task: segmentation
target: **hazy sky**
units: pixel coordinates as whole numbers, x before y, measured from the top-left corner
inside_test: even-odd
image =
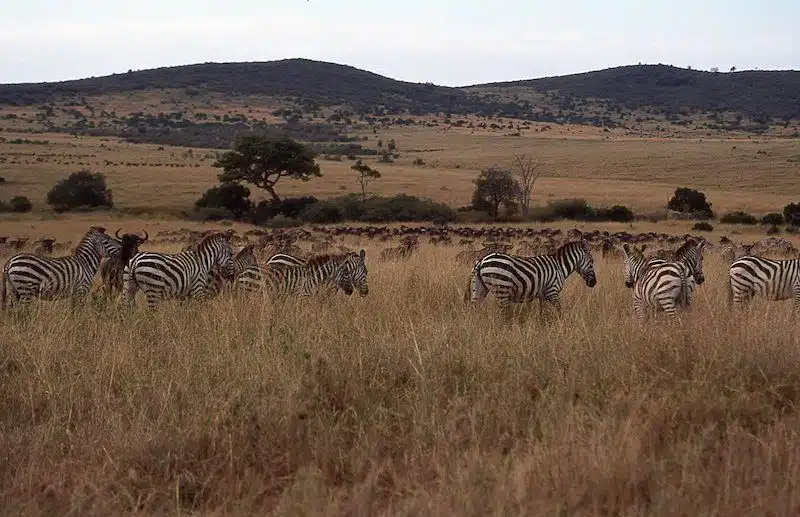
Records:
[[[800,0],[671,0],[667,1],[635,0],[578,1],[574,0],[404,0],[393,2],[358,0],[158,0],[121,1],[117,0],[2,0],[0,23],[0,83],[52,81],[103,75],[137,69],[212,61],[260,61],[300,57],[346,64],[398,79],[447,85],[460,85],[574,73],[627,64],[661,63],[705,69],[715,66],[726,72],[732,65],[740,69],[800,69]]]

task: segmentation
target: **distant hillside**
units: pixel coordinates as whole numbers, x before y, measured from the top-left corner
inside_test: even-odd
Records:
[[[127,136],[138,134],[150,138],[156,129],[162,140],[169,131],[180,128],[181,132],[168,137],[184,139],[190,132],[209,132],[186,119],[200,123],[209,114],[190,111],[186,104],[204,104],[200,101],[212,94],[230,100],[246,100],[255,96],[275,98],[296,106],[286,112],[296,120],[312,115],[325,117],[324,122],[365,121],[368,116],[445,114],[505,117],[551,123],[589,124],[600,127],[639,130],[644,123],[664,132],[664,127],[683,127],[708,131],[732,130],[760,133],[768,130],[770,125],[800,120],[800,71],[753,71],[726,73],[705,72],[662,65],[635,65],[573,75],[455,88],[399,81],[353,67],[304,59],[290,59],[268,62],[210,63],[151,69],[78,80],[49,83],[0,85],[0,104],[37,107],[41,112],[35,116],[47,130],[83,131],[88,128],[97,133]],[[152,111],[146,102],[135,103],[126,112],[99,114],[105,120],[93,120],[95,104],[88,101],[101,96],[163,91],[163,97],[185,99],[175,105],[174,113],[167,115]],[[55,104],[84,106],[90,113],[69,110],[77,121],[66,126],[49,118]],[[320,115],[321,108],[342,107],[341,113]],[[232,128],[224,128],[227,132],[217,139],[222,142],[230,140]],[[213,132],[229,118],[225,116],[214,124]],[[206,138],[206,145],[218,145]],[[263,105],[263,98],[254,102]]]
[[[499,87],[528,87],[539,92],[558,91],[560,95],[576,98],[595,98],[612,100],[630,109],[649,107],[655,108],[664,113],[678,113],[681,108],[710,112],[730,111],[737,112],[757,120],[770,118],[783,120],[800,119],[800,71],[745,71],[725,73],[700,71],[664,65],[633,65],[612,68],[586,73],[527,80],[476,85],[472,88]]]
[[[101,77],[50,83],[35,83],[0,85],[0,104],[25,105],[47,103],[64,96],[90,96],[138,90],[184,89],[188,95],[196,95],[205,91],[223,93],[233,96],[264,95],[293,98],[298,104],[305,106],[344,104],[356,110],[373,112],[383,106],[392,114],[407,111],[420,114],[443,111],[468,113],[480,108],[465,91],[455,88],[399,81],[349,66],[303,59],[286,59],[272,62],[223,63],[209,63],[142,70]]]

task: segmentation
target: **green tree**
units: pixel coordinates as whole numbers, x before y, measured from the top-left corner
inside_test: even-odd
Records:
[[[304,145],[288,137],[271,138],[259,136],[246,136],[239,139],[232,150],[221,155],[213,166],[224,170],[218,176],[220,182],[246,182],[267,191],[275,202],[281,201],[274,189],[275,185],[282,177],[288,177],[306,182],[313,177],[321,177],[320,167],[315,161],[316,154]]]
[[[380,172],[363,163],[361,159],[358,159],[350,168],[358,173],[358,180],[361,188],[362,196],[362,201],[366,201],[367,187],[371,180],[380,178],[381,176]]]
[[[87,169],[81,169],[58,182],[48,193],[46,199],[47,203],[57,210],[63,211],[81,207],[113,207],[113,200],[111,191],[107,187],[104,175],[100,173],[93,173]]]
[[[507,209],[515,208],[515,201],[519,198],[521,190],[520,184],[509,170],[493,167],[482,171],[473,182],[475,186],[472,203],[474,209],[487,211],[493,218],[497,217],[500,204],[505,205]]]

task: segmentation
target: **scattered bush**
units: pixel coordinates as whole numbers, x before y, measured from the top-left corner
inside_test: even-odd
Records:
[[[300,215],[300,219],[305,222],[314,223],[337,223],[343,221],[342,211],[339,205],[334,202],[328,201],[319,201],[307,207]]]
[[[780,234],[781,232],[780,228],[776,225],[772,225],[766,232],[767,235],[773,235]]]
[[[761,224],[768,225],[774,225],[772,226],[783,224],[784,220],[783,214],[775,212],[776,213],[771,213],[767,214],[761,218]]]
[[[785,206],[783,211],[783,215],[785,220],[787,224],[794,226],[800,226],[800,202],[798,203],[791,203]]]
[[[669,200],[667,208],[674,211],[691,214],[696,217],[706,218],[710,218],[714,216],[711,205],[707,200],[705,194],[694,189],[682,187],[675,190],[673,197]]]
[[[697,223],[692,226],[692,230],[695,231],[711,232],[713,231],[713,227],[710,223],[703,221]]]
[[[32,210],[33,206],[31,202],[27,197],[21,196],[15,196],[10,200],[9,205],[11,211],[19,213],[24,213],[28,212]]]
[[[739,211],[735,211],[726,214],[720,218],[720,222],[726,224],[739,224],[754,225],[758,222],[756,218],[750,214],[743,212]]]
[[[224,182],[207,190],[200,199],[196,201],[195,206],[201,209],[215,209],[204,213],[213,214],[217,214],[222,213],[219,209],[227,210],[229,217],[236,219],[240,219],[251,210],[251,202],[249,199],[250,191],[246,186],[232,182]]]
[[[202,221],[217,221],[235,219],[233,214],[228,208],[210,206],[208,207],[196,207],[194,211],[189,214],[190,219]]]
[[[82,169],[57,183],[47,194],[46,201],[57,211],[67,211],[80,208],[89,209],[100,207],[113,208],[112,192],[106,187],[105,176],[101,173],[93,173],[87,169]]]
[[[631,222],[636,216],[630,208],[620,205],[615,205],[610,208],[602,207],[596,209],[592,207],[583,198],[570,198],[550,201],[545,207],[532,207],[530,214],[531,219],[543,222],[550,222],[560,219],[601,222],[607,221],[616,222]]]
[[[592,209],[584,198],[573,198],[571,199],[563,199],[550,201],[547,206],[549,207],[552,217],[559,219],[586,220],[592,215]]]
[[[635,216],[632,210],[627,207],[620,205],[615,205],[610,208],[598,208],[595,213],[595,221],[628,222],[634,220]]]

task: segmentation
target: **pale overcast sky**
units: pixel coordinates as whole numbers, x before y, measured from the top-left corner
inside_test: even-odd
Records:
[[[0,83],[52,81],[104,75],[129,70],[203,62],[258,61],[300,57],[346,64],[401,80],[458,85],[576,73],[625,64],[661,63],[705,69],[715,66],[726,72],[732,65],[740,69],[800,69],[800,0],[674,0],[657,2],[646,0],[404,0],[397,2],[357,0],[158,0],[121,1],[115,0],[2,0],[0,19]]]

